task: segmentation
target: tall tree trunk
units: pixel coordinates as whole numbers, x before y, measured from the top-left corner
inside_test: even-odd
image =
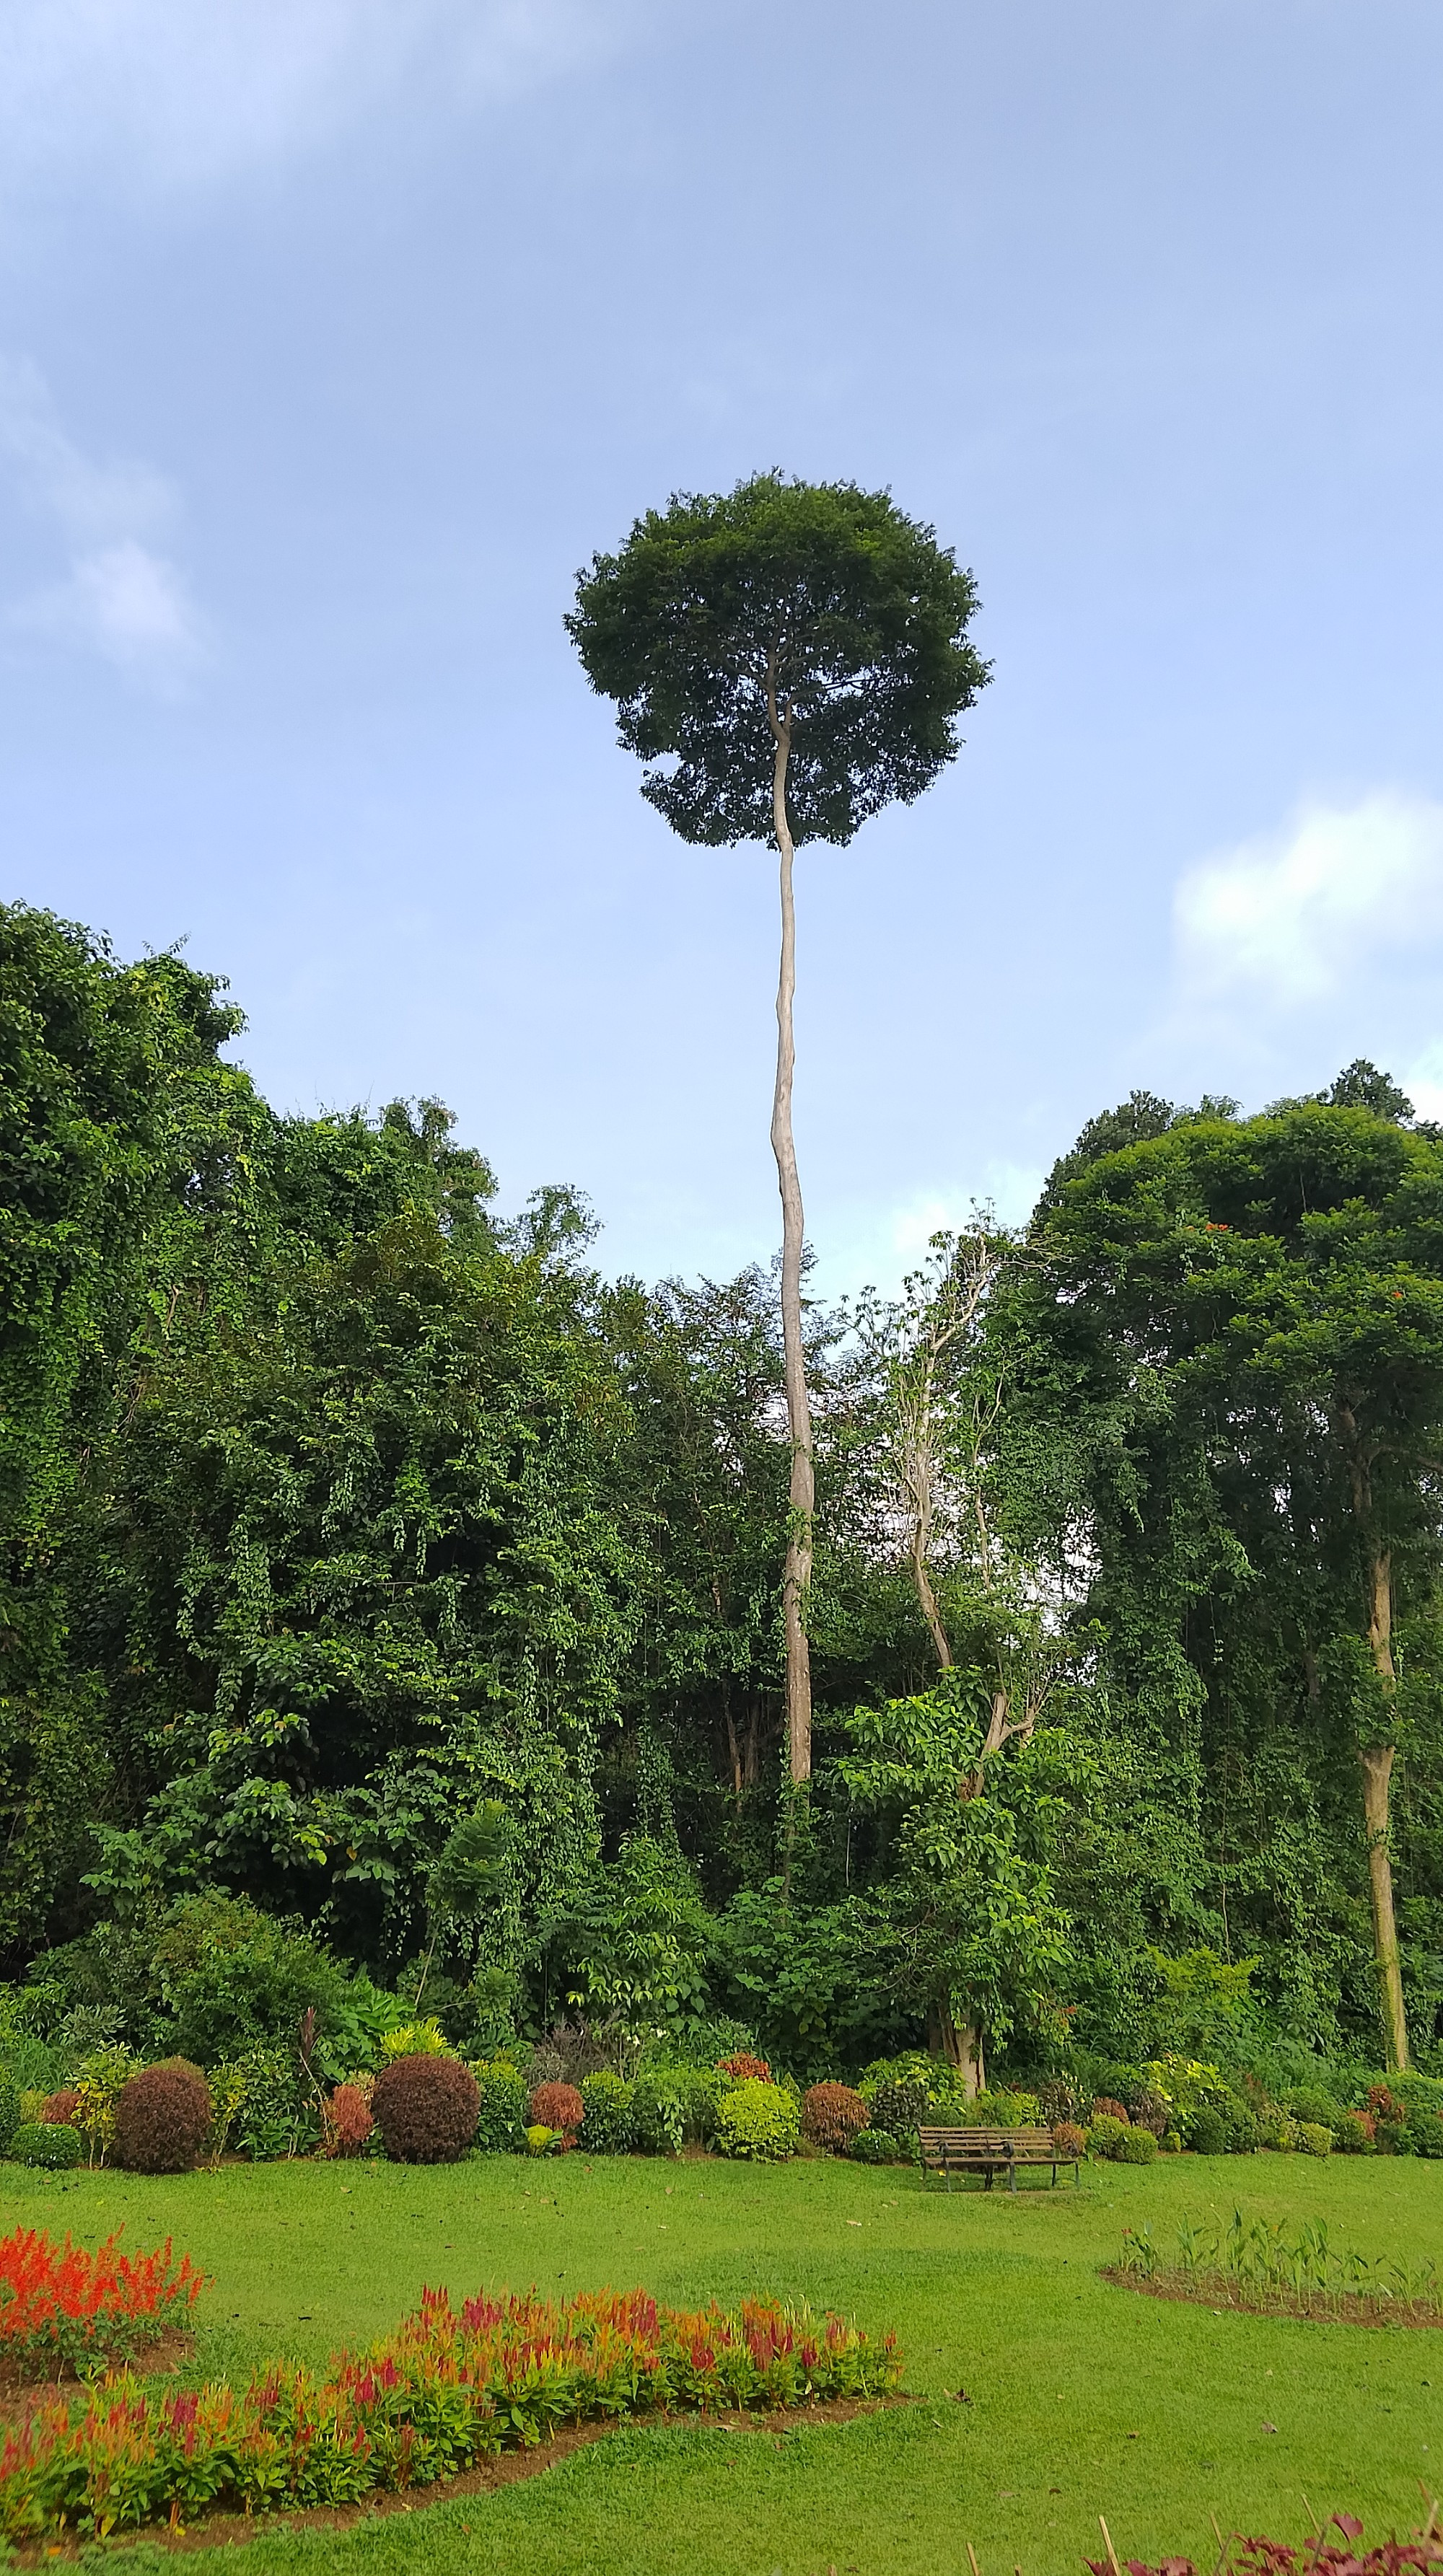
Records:
[[[810,1408],[806,1382],[801,1299],[804,1220],[791,1117],[794,1062],[795,925],[792,880],[794,854],[786,807],[786,780],[790,741],[790,711],[777,712],[774,679],[769,693],[776,744],[774,775],[774,822],[780,860],[781,950],[777,998],[778,1054],[771,1132],[783,1209],[782,1314],[791,1463],[789,1527],[784,1579],[788,1741],[790,1776],[794,1786],[807,1782],[811,1769],[811,1692],[806,1607],[812,1571],[815,1491]]]
[[[945,1671],[952,1667],[953,1657],[942,1622],[926,1561],[926,1536],[919,1522],[914,1521],[911,1550],[914,1579],[923,1615],[929,1630],[940,1668]]]
[[[1376,1959],[1389,2068],[1404,2072],[1409,2066],[1409,2047],[1394,1906],[1390,1850],[1390,1787],[1395,1748],[1389,1744],[1358,1748],[1362,1777]],[[1391,1561],[1389,1551],[1374,1548],[1370,1566],[1369,1643],[1377,1673],[1390,1698],[1397,1684],[1391,1649]]]
[[[941,2000],[932,2007],[932,2019],[936,2039],[948,2066],[961,2075],[965,2099],[972,2100],[986,2088],[983,2036],[980,2023],[972,2019],[957,2025],[948,2001]]]

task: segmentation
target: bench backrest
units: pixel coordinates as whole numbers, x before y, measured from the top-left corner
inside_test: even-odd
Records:
[[[1051,2128],[1035,2127],[997,2129],[963,2125],[954,2126],[924,2125],[919,2128],[919,2139],[923,2153],[945,2149],[1008,2153],[1021,2149],[1035,2153],[1052,2153],[1054,2144]]]

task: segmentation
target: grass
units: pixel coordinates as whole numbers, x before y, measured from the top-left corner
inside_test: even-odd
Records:
[[[1077,2576],[1105,2513],[1121,2557],[1191,2554],[1205,2570],[1216,2553],[1211,2524],[1297,2537],[1312,2507],[1361,2513],[1371,2539],[1420,2520],[1420,2487],[1443,2474],[1443,2335],[1243,2315],[1131,2296],[1100,2281],[1129,2223],[1167,2232],[1207,2210],[1326,2221],[1352,2245],[1413,2264],[1443,2252],[1443,2166],[1410,2160],[1180,2159],[1145,2168],[1086,2167],[1080,2189],[923,2193],[913,2172],[816,2161],[762,2169],[704,2161],[583,2160],[496,2159],[441,2169],[293,2164],[156,2180],[104,2173],[55,2178],[0,2166],[0,2232],[21,2221],[95,2241],[122,2220],[131,2245],[171,2235],[216,2281],[200,2310],[196,2376],[236,2373],[274,2352],[314,2360],[387,2329],[432,2281],[464,2294],[478,2287],[646,2287],[680,2306],[767,2290],[899,2330],[918,2404],[847,2425],[622,2431],[521,2486],[336,2532],[275,2528],[227,2556],[227,2576],[670,2576],[945,2576],[966,2576],[968,2540],[985,2576]],[[129,2561],[130,2576],[162,2554],[141,2542]]]

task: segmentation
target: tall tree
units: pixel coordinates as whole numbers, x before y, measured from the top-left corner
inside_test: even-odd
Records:
[[[795,967],[794,850],[808,839],[847,845],[862,822],[892,801],[912,802],[958,751],[956,720],[990,676],[966,637],[977,603],[974,582],[929,528],[904,516],[887,496],[846,484],[811,485],[773,473],[745,480],[726,496],[678,495],[637,522],[617,555],[597,554],[578,578],[577,606],[566,622],[593,688],[617,701],[619,741],[651,764],[641,791],[685,841],[712,847],[774,837],[780,864],[781,950],[777,998],[778,1046],[771,1133],[783,1210],[782,1315],[792,1465],[784,1591],[790,1777],[798,1785],[811,1775],[811,1685],[806,1619],[812,1568],[815,1470],[802,1321],[804,1214],[792,1127]]]

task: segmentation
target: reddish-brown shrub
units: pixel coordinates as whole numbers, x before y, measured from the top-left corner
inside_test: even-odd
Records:
[[[79,2095],[77,2090],[68,2088],[55,2092],[47,2097],[41,2111],[41,2120],[48,2125],[74,2125],[79,2105]]]
[[[717,2071],[737,2082],[752,2080],[771,2083],[771,2068],[767,2061],[747,2052],[737,2052],[717,2062]]]
[[[811,2086],[803,2096],[801,2111],[802,2134],[813,2143],[834,2153],[844,2153],[858,2134],[869,2125],[870,2115],[867,2103],[851,2087],[835,2082],[823,2082]]]
[[[1093,2104],[1093,2119],[1100,2116],[1115,2118],[1130,2126],[1130,2115],[1128,2109],[1119,2101],[1111,2097],[1097,2096]]]
[[[1054,2122],[1052,2129],[1053,2142],[1060,2159],[1067,2160],[1080,2159],[1086,2151],[1087,2139],[1085,2130],[1073,2122],[1064,2119]]]
[[[475,2079],[459,2060],[445,2056],[417,2054],[396,2058],[377,2076],[372,2095],[372,2114],[390,2159],[411,2163],[456,2161],[473,2142],[481,2099]]]
[[[328,2103],[327,2148],[329,2154],[344,2157],[358,2154],[372,2135],[374,2123],[371,2111],[360,2089],[354,2084],[344,2083],[335,2087]]]
[[[128,2079],[116,2099],[114,2159],[130,2171],[153,2173],[189,2171],[193,2168],[211,2120],[210,2094],[202,2078],[177,2066],[155,2065]]]
[[[529,2117],[533,2124],[544,2126],[562,2135],[568,2145],[572,2145],[582,2125],[585,2107],[582,2095],[576,2087],[564,2082],[551,2081],[538,2084],[531,2093]]]

